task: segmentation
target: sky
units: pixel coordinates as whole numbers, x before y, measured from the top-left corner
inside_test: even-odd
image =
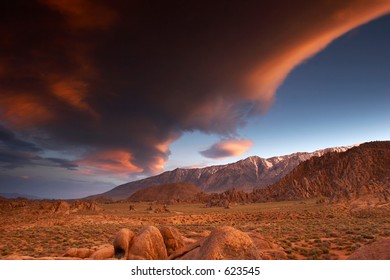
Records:
[[[8,1],[1,10],[0,42],[0,193],[15,192],[47,198],[78,198],[106,191],[120,184],[158,174],[168,170],[230,163],[254,155],[266,158],[274,156],[378,140],[390,140],[390,37],[390,0],[299,1],[137,1],[38,0],[34,1]]]

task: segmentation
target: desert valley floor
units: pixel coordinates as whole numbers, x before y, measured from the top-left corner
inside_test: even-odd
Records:
[[[207,235],[212,231],[223,226],[230,226],[244,232],[266,244],[264,257],[270,259],[347,259],[349,255],[360,247],[390,237],[390,219],[388,203],[377,207],[355,207],[345,204],[330,205],[314,199],[298,201],[240,204],[233,204],[227,209],[220,207],[207,207],[203,204],[180,204],[168,205],[144,203],[123,203],[97,204],[89,210],[81,208],[77,211],[61,210],[61,201],[47,202],[45,207],[41,202],[20,202],[0,211],[0,257],[4,259],[29,258],[54,258],[63,257],[70,248],[84,248],[94,250],[107,244],[112,244],[116,233],[122,228],[128,228],[136,233],[146,226],[152,225],[158,228],[170,226],[177,229],[189,244]],[[56,211],[49,210],[50,204],[56,204]]]

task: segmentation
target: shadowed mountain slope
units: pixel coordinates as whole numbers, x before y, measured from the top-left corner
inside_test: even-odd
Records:
[[[390,141],[365,143],[341,153],[328,153],[320,157],[312,157],[310,160],[303,162],[290,173],[278,182],[264,189],[253,191],[254,200],[291,200],[323,196],[329,198],[330,202],[344,200],[357,200],[361,199],[366,201],[381,202],[390,200]]]

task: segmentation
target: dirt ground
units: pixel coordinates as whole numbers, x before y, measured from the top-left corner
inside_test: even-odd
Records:
[[[271,241],[283,247],[289,259],[345,259],[354,251],[360,247],[382,238],[390,236],[390,216],[388,210],[374,208],[362,211],[352,211],[348,205],[339,205],[317,204],[315,200],[263,203],[241,205],[237,204],[225,209],[221,207],[207,208],[202,204],[186,204],[168,205],[165,210],[162,204],[138,203],[126,203],[98,204],[104,210],[94,211],[84,211],[72,213],[48,213],[40,212],[37,205],[33,203],[0,212],[0,259],[14,253],[34,257],[47,257],[62,256],[70,248],[95,248],[104,244],[112,243],[116,232],[123,227],[129,228],[136,232],[146,225],[163,226],[172,226],[176,228],[186,237],[196,239],[214,229],[221,226],[232,226],[245,232],[255,231],[266,237]],[[130,210],[130,204],[135,208]]]

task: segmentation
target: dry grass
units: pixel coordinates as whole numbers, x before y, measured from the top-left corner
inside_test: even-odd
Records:
[[[341,205],[317,205],[314,200],[296,202],[280,202],[240,205],[233,205],[231,209],[217,208],[207,208],[199,204],[181,204],[168,206],[169,212],[156,213],[147,209],[152,206],[152,209],[162,208],[162,205],[151,205],[147,203],[132,203],[135,207],[135,211],[129,211],[129,203],[101,204],[105,211],[64,214],[51,214],[39,213],[35,210],[33,205],[1,212],[0,219],[0,258],[13,253],[35,257],[52,256],[61,256],[70,248],[74,247],[83,248],[91,248],[107,243],[111,243],[116,232],[124,226],[136,231],[146,225],[167,226],[174,226],[185,235],[195,232],[202,232],[226,225],[233,226],[243,231],[257,231],[282,247],[290,259],[344,259],[355,250],[382,237],[390,236],[390,217],[388,211],[363,216],[351,215],[349,208]]]

